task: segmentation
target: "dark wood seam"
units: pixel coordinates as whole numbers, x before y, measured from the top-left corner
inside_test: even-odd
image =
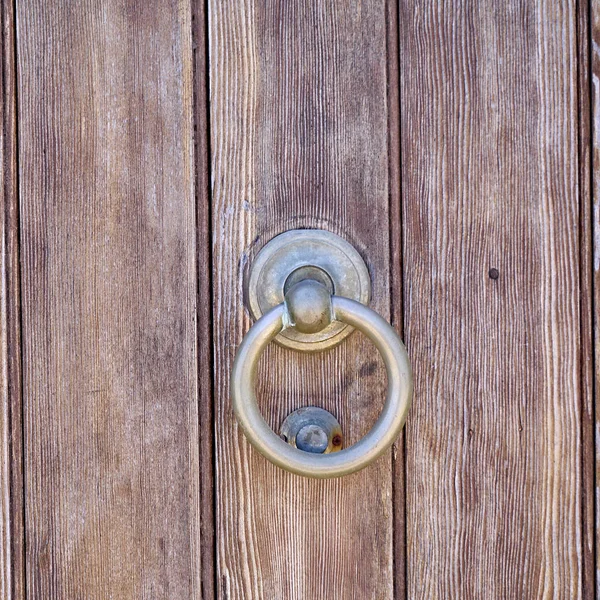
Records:
[[[215,481],[216,463],[214,437],[214,388],[212,274],[212,202],[210,186],[211,175],[210,124],[210,109],[208,89],[209,57],[208,22],[208,0],[195,0],[192,4],[192,19],[193,63],[195,182],[196,224],[197,341],[199,418],[200,482],[202,548],[201,567],[201,599],[215,599],[217,587],[215,519],[216,509],[216,490]],[[206,548],[211,548],[210,557],[206,556]],[[205,258],[205,264],[201,262],[200,257]]]
[[[594,250],[593,246],[594,232],[593,208],[594,200],[593,169],[593,137],[596,132],[592,130],[593,125],[592,70],[592,7],[591,0],[587,0],[586,6],[587,20],[587,29],[584,33],[586,38],[587,70],[586,93],[588,100],[588,117],[590,128],[590,136],[587,141],[590,151],[588,159],[588,170],[587,174],[589,190],[588,207],[589,230],[591,234],[590,245],[587,249],[588,254],[589,266],[587,275],[590,282],[590,304],[589,308],[591,325],[589,333],[591,337],[591,368],[592,372],[591,381],[591,414],[592,420],[591,435],[593,446],[593,455],[596,461],[597,440],[595,423],[596,407],[596,371],[597,367],[595,350],[596,344],[596,306],[594,290]],[[590,573],[586,573],[586,577],[592,578],[593,583],[592,598],[597,599],[598,577],[596,566],[597,562],[597,533],[596,529],[597,517],[597,504],[595,499],[597,486],[596,468],[594,463],[591,470],[592,474],[591,486],[593,519],[591,525],[593,529],[592,544],[592,569]],[[580,144],[584,142],[581,138],[581,128],[579,128]],[[579,94],[585,91],[579,88]],[[582,197],[579,201],[585,201]]]
[[[390,272],[390,320],[402,336],[404,332],[403,297],[402,216],[401,161],[401,128],[399,89],[400,78],[399,63],[399,25],[397,0],[389,0],[386,9],[387,36],[386,47],[388,114],[388,151],[389,219],[390,223],[389,242]],[[394,546],[392,555],[393,567],[393,592],[396,599],[406,598],[408,593],[407,581],[406,512],[406,467],[405,434],[404,431],[392,450],[392,462],[393,542]]]
[[[10,548],[11,572],[10,599],[19,600],[27,596],[27,584],[25,563],[26,549],[25,526],[25,478],[23,446],[24,442],[23,397],[22,375],[23,371],[21,295],[20,280],[20,256],[21,238],[19,212],[18,150],[19,146],[17,113],[18,99],[17,75],[16,0],[6,0],[2,7],[2,83],[4,108],[3,113],[4,149],[4,186],[5,212],[3,216],[6,235],[6,272],[2,274],[6,281],[7,357],[7,366],[9,455],[11,461],[9,487],[10,491],[10,525],[11,539]],[[13,36],[5,34],[9,28]],[[20,548],[16,540],[21,540]]]
[[[591,129],[593,122],[593,106],[592,89],[590,84],[592,75],[591,46],[591,2],[584,3],[578,0],[576,7],[576,45],[577,59],[576,70],[578,99],[577,122],[579,184],[579,210],[580,220],[579,229],[580,281],[583,288],[588,290],[589,295],[587,311],[584,301],[584,292],[580,296],[580,335],[583,342],[587,337],[589,343],[582,343],[582,348],[589,348],[591,367],[586,366],[585,356],[580,356],[580,402],[581,428],[580,437],[583,448],[580,461],[582,488],[581,516],[582,532],[582,542],[585,546],[588,537],[587,530],[592,527],[592,549],[591,558],[586,561],[586,549],[582,547],[582,588],[584,598],[596,599],[595,565],[596,557],[596,535],[595,526],[596,520],[595,491],[596,483],[595,466],[587,464],[585,458],[586,444],[592,443],[591,455],[595,463],[595,429],[594,425],[595,411],[595,349],[593,246],[593,203],[594,199],[593,170],[591,163],[593,148],[591,143],[595,133]],[[585,403],[589,393],[591,423],[587,424]],[[586,508],[590,500],[592,505],[592,523],[587,523]],[[585,145],[588,145],[588,155],[586,160]],[[585,390],[588,377],[590,390]],[[588,132],[588,139],[585,139],[585,128]],[[582,15],[585,15],[586,21],[582,23]],[[584,184],[584,178],[588,179],[586,187]],[[586,369],[591,372],[586,378]],[[587,186],[590,193],[584,192]],[[586,431],[586,425],[591,431]],[[590,475],[588,482],[588,470]]]

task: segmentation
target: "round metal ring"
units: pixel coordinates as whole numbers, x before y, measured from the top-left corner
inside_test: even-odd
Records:
[[[281,468],[299,475],[316,478],[328,478],[341,476],[358,471],[373,462],[391,446],[398,436],[404,424],[412,400],[413,390],[412,370],[404,345],[395,331],[379,314],[361,303],[342,297],[332,296],[333,317],[363,332],[374,344],[382,356],[387,371],[388,387],[386,400],[381,413],[371,430],[355,444],[339,452],[327,454],[314,454],[297,449],[283,441],[267,424],[258,407],[254,386],[259,358],[267,345],[288,325],[285,304],[279,304],[261,317],[250,329],[241,343],[234,362],[231,379],[231,395],[234,411],[240,425],[249,442],[270,461]]]

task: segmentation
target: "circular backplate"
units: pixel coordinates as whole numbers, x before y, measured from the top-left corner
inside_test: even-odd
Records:
[[[303,279],[317,279],[326,285],[333,294],[355,300],[365,305],[369,302],[371,289],[369,273],[364,260],[351,244],[333,233],[321,230],[290,230],[269,241],[259,252],[252,266],[248,282],[248,297],[251,313],[256,320],[270,309],[284,301],[284,294],[290,286]],[[338,344],[354,330],[348,325],[335,321],[317,334],[303,334],[291,327],[282,332],[275,341],[283,346],[303,351],[320,351]]]
[[[292,446],[305,451],[318,454],[326,454],[340,451],[343,447],[343,436],[341,426],[335,417],[327,411],[318,407],[310,406],[295,410],[287,416],[280,428],[280,437],[286,442]]]

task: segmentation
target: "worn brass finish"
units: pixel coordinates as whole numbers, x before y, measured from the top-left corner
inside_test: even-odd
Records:
[[[270,241],[260,250],[253,263],[247,283],[247,294],[250,311],[256,320],[272,308],[282,303],[285,295],[295,284],[308,279],[317,281],[325,286],[330,294],[349,298],[364,304],[369,303],[371,288],[369,273],[364,260],[351,244],[331,232],[320,230],[290,230],[281,234]],[[274,339],[278,344],[301,351],[320,351],[336,345],[354,330],[349,324],[333,321],[318,332],[291,327],[285,329]]]
[[[333,316],[330,293],[324,285],[314,280],[304,280],[294,285],[285,295],[285,301],[291,326],[301,333],[312,334],[318,333],[330,325],[333,320]]]
[[[300,450],[283,441],[268,425],[259,410],[254,389],[258,361],[266,346],[282,332],[294,325],[285,302],[280,303],[265,314],[251,327],[240,345],[234,363],[231,380],[231,395],[235,414],[241,427],[251,444],[269,460],[285,470],[308,477],[325,478],[341,476],[360,470],[375,460],[391,446],[399,434],[404,423],[411,403],[413,391],[412,371],[405,348],[395,331],[380,315],[357,301],[333,295],[331,299],[332,314],[335,321],[349,325],[362,331],[374,344],[381,354],[387,371],[388,387],[385,405],[373,428],[356,444],[339,452],[319,454]]]

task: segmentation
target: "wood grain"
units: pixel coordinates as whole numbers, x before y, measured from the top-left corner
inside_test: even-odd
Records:
[[[216,431],[218,597],[227,599],[368,598],[393,598],[393,524],[391,452],[362,473],[332,481],[316,481],[289,475],[268,463],[251,448],[235,424],[228,393],[228,382],[235,351],[250,324],[243,297],[243,279],[256,251],[279,232],[299,227],[322,228],[344,236],[360,250],[370,267],[374,288],[372,306],[388,319],[390,315],[390,240],[386,4],[374,1],[305,3],[244,1],[209,2],[210,46],[213,251]],[[275,430],[287,414],[300,406],[315,405],[328,409],[339,418],[348,441],[355,442],[373,424],[382,405],[386,383],[380,360],[370,345],[357,334],[330,352],[309,356],[269,346],[260,368],[258,394],[264,416]]]
[[[581,598],[583,594],[582,453],[580,203],[578,145],[578,111],[577,16],[574,2],[445,2],[400,1],[403,229],[404,233],[404,297],[406,336],[415,369],[416,398],[406,431],[408,598]]]
[[[590,3],[581,1],[577,6],[578,80],[579,163],[579,185],[580,201],[579,205],[581,290],[580,294],[581,324],[581,394],[582,514],[582,551],[583,557],[582,570],[582,596],[584,600],[594,600],[596,596],[596,585],[597,573],[595,561],[596,544],[595,511],[595,448],[594,433],[595,429],[594,398],[594,325],[593,320],[594,298],[593,243],[592,201],[592,163],[591,90]]]
[[[190,5],[179,1],[138,3],[122,0],[50,3],[33,0],[17,3],[20,149],[19,159],[22,259],[23,362],[28,599],[201,598],[201,520],[199,468],[196,312],[197,293],[193,123],[193,56]]]
[[[593,270],[593,291],[592,302],[594,345],[593,350],[594,370],[595,430],[596,434],[595,445],[595,482],[596,568],[597,575],[596,582],[596,597],[600,597],[600,556],[597,551],[600,540],[600,404],[599,400],[600,386],[600,317],[599,313],[600,305],[600,152],[600,0],[591,0],[590,4],[591,78],[591,121],[590,134],[592,141],[592,183],[591,187],[592,205],[592,227],[591,231],[593,246],[592,266]]]
[[[23,600],[25,596],[24,540],[23,517],[22,425],[20,329],[19,252],[19,230],[17,188],[17,149],[15,43],[15,21],[12,1],[4,1],[0,4],[2,40],[1,50],[2,54],[0,85],[0,207],[0,446],[0,596],[5,600]]]

